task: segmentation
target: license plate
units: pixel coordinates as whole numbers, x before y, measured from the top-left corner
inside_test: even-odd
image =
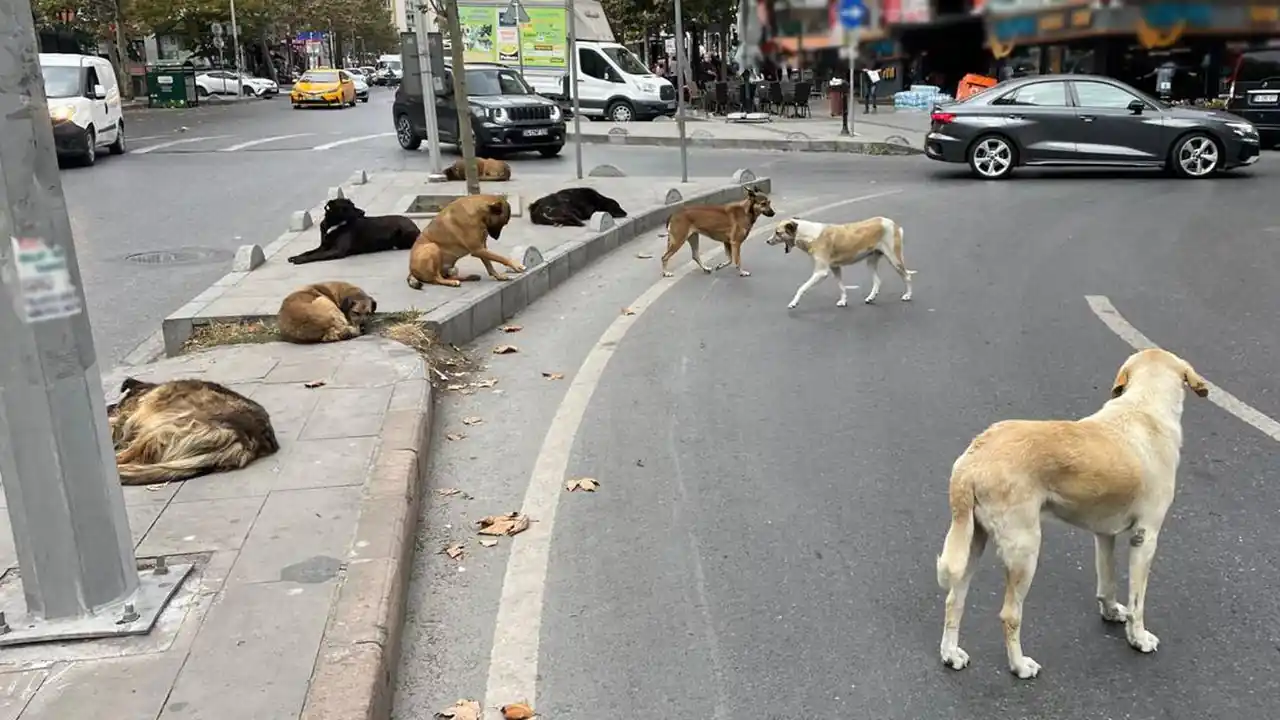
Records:
[[[675,101],[671,101],[666,103],[666,108],[670,110],[671,110],[675,109],[676,105]]]
[[[537,128],[535,129],[527,129],[523,131],[523,137],[537,137],[546,136],[549,131],[545,128]]]
[[[1250,97],[1253,104],[1276,104],[1279,99],[1280,101],[1280,94],[1271,93],[1269,94],[1255,94]]]

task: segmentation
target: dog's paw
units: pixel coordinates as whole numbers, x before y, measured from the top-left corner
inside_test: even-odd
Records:
[[[501,282],[509,281],[510,279],[508,275],[501,273],[495,273],[490,276],[493,280]]]
[[[968,666],[970,659],[968,653],[958,647],[945,648],[941,648],[941,659],[944,665],[954,670],[961,670]]]
[[[1113,603],[1108,605],[1099,599],[1099,609],[1102,619],[1107,622],[1114,623],[1124,623],[1128,621],[1130,614],[1128,610],[1124,605],[1117,603]]]
[[[798,305],[798,301],[791,301],[787,306],[788,309],[795,309]]]
[[[842,308],[847,307],[848,303],[847,298],[842,298],[837,301],[836,306]]]
[[[295,256],[287,258],[287,261],[291,264],[297,264],[298,256]]]
[[[514,272],[519,273],[525,273],[527,269],[524,265],[518,264],[515,267]]]
[[[742,277],[750,277],[751,275],[750,271],[740,269],[739,272],[739,276]]]
[[[1011,672],[1021,679],[1029,679],[1037,677],[1041,669],[1041,665],[1031,658],[1024,655],[1019,661],[1011,665]]]
[[[443,284],[448,286],[458,288],[456,287],[461,287],[462,283],[460,280],[454,279],[446,279]]]
[[[908,302],[912,300],[912,292],[905,292],[901,297],[901,301],[906,301]]]
[[[701,266],[702,271],[706,274],[710,274],[714,272],[714,270],[719,269],[717,268],[713,268],[705,266]]]
[[[873,304],[878,296],[875,295],[869,295],[863,300],[864,304]]]
[[[1154,652],[1158,649],[1159,641],[1158,637],[1145,629],[1141,630],[1134,630],[1131,623],[1127,632],[1127,638],[1130,646],[1142,653],[1150,653]]]
[[[665,271],[662,271],[662,277],[671,278],[669,277],[674,277],[674,273],[675,272],[663,270]]]

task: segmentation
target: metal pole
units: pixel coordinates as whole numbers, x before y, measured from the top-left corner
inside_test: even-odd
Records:
[[[34,622],[83,620],[133,596],[140,585],[109,433],[99,373],[55,151],[29,0],[0,0],[0,27],[11,28],[0,36],[0,297],[0,464],[27,608]],[[0,623],[0,635],[15,635],[25,631],[14,626]]]
[[[430,37],[425,4],[418,4],[416,8],[417,44],[419,52],[419,62],[425,120],[428,135],[427,139],[429,156],[429,182],[443,182],[442,166],[436,109],[435,81],[430,54]]]
[[[235,0],[230,0],[230,10],[234,52],[234,58],[236,63],[237,91],[237,97],[243,96],[243,61],[240,44],[238,40],[238,27],[237,22]]]
[[[677,88],[677,108],[676,119],[678,128],[681,164],[681,183],[688,183],[688,164],[686,134],[684,95],[684,72],[686,65],[682,15],[682,0],[675,0],[674,4],[675,22],[675,37]]]
[[[574,0],[566,0],[567,30],[567,49],[569,69],[569,86],[573,119],[573,127],[577,178],[582,179],[584,175],[583,170],[581,130],[580,121],[581,116],[579,99],[578,54],[576,43],[575,11]]]
[[[525,71],[525,63],[523,55],[523,48],[522,25],[520,18],[522,7],[521,3],[517,1],[512,3],[512,5],[516,11],[515,23],[517,35],[516,40],[518,59],[521,77],[523,78]]]
[[[855,125],[856,94],[855,90],[856,64],[858,53],[860,30],[855,29],[848,32],[849,71],[848,88],[846,95],[846,106],[845,111],[848,117],[847,134],[842,128],[842,133],[851,136],[856,136]]]

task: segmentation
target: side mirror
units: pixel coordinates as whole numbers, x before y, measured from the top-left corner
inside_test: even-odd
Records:
[[[107,91],[103,85],[98,84],[94,86],[93,91],[93,98],[98,100],[102,100],[106,99],[107,95]]]
[[[1140,100],[1134,99],[1127,106],[1128,111],[1138,116],[1144,112],[1146,105]]]

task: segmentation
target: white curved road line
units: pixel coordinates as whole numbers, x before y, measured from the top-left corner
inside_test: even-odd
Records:
[[[374,139],[394,136],[395,132],[385,132],[370,135],[358,136],[332,142],[315,146],[311,150],[322,151],[345,145]]]
[[[537,521],[512,541],[498,610],[484,703],[493,707],[523,699],[536,707],[537,671],[543,599],[556,514],[573,444],[586,411],[608,363],[626,334],[658,299],[698,266],[684,262],[672,278],[661,278],[629,306],[635,314],[621,315],[607,328],[576,371],[548,429],[529,482],[521,511]],[[896,189],[843,200],[807,209],[800,214],[811,214],[904,192]],[[718,242],[712,252],[703,253],[703,262],[711,262],[724,253]],[[771,227],[753,231],[752,237],[773,232]]]
[[[1254,408],[1220,387],[1206,380],[1206,385],[1209,389],[1208,399],[1227,412],[1275,440],[1280,442],[1280,423]],[[1085,298],[1094,314],[1101,320],[1119,337],[1137,350],[1159,347],[1124,318],[1116,309],[1106,296],[1090,295]]]
[[[241,143],[220,149],[220,152],[235,152],[248,148],[272,142],[289,139],[314,135],[314,133],[297,133],[278,136],[268,137]]]
[[[189,137],[148,146],[143,148],[132,150],[130,154],[139,155],[144,154],[163,149],[180,145],[206,141],[223,139],[233,137],[233,135],[217,135],[213,136]]]

